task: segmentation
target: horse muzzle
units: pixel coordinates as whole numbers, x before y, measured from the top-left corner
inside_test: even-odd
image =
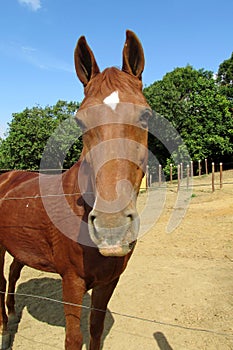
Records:
[[[106,213],[98,211],[94,209],[90,212],[88,219],[89,233],[92,240],[98,248],[100,253],[104,256],[124,256],[128,254],[133,248],[137,239],[139,231],[139,218],[138,214],[136,210],[126,210],[121,212],[115,213]]]

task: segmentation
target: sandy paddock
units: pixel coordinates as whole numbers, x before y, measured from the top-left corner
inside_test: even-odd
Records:
[[[195,178],[192,198],[184,219],[174,232],[167,234],[165,230],[177,196],[176,187],[168,185],[166,192],[166,201],[160,217],[147,234],[141,237],[125,272],[122,276],[109,305],[105,326],[103,350],[136,350],[140,349],[151,350],[228,350],[233,349],[233,171],[224,172],[224,181],[229,183],[220,190],[217,184],[215,193],[211,191],[210,177]],[[23,350],[27,349],[40,350],[64,349],[65,324],[62,304],[58,302],[17,295],[17,309],[20,319],[19,324],[9,323],[13,339],[12,350]],[[59,276],[45,273],[25,267],[17,287],[17,294],[37,295],[61,301],[61,282]],[[88,310],[84,309],[82,326],[84,334],[84,342],[83,349],[87,349],[88,337]],[[83,304],[89,305],[91,296],[87,295]],[[145,193],[139,199],[143,205],[146,197]]]

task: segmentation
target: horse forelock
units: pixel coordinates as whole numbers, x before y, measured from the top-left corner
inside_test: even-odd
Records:
[[[145,98],[142,93],[142,82],[137,78],[114,67],[110,67],[112,68],[107,68],[101,73],[95,76],[88,84],[85,88],[85,97],[81,106],[82,108],[87,107],[98,104],[103,103],[103,100],[113,92],[118,90],[120,97],[120,102],[128,102],[143,105],[145,104]]]

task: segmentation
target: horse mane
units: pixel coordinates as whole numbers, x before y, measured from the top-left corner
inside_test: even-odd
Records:
[[[130,100],[134,100],[138,104],[142,103],[145,104],[145,100],[142,96],[141,92],[142,88],[142,82],[137,78],[127,73],[122,71],[115,67],[111,67],[106,69],[101,73],[97,74],[88,84],[85,88],[84,92],[86,97],[83,102],[82,107],[92,104],[98,103],[102,102],[105,97],[112,92],[116,90],[120,92],[122,91],[122,96],[126,95],[125,101],[121,102],[125,102],[129,100],[129,96],[131,97]],[[88,102],[87,98],[88,96]]]

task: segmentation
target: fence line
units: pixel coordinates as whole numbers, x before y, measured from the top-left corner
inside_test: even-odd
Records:
[[[110,313],[114,315],[122,317],[140,321],[143,322],[152,323],[175,328],[197,332],[201,332],[214,334],[219,336],[223,336],[229,338],[233,338],[233,334],[218,331],[210,329],[201,328],[195,327],[190,327],[181,325],[153,319],[150,319],[145,317],[137,316],[119,312],[100,309],[89,306],[67,302],[51,298],[38,295],[22,293],[16,293],[7,293],[10,295],[21,296],[31,298],[48,301],[54,302],[59,304],[72,306],[79,307],[79,308],[97,311],[104,313]],[[5,292],[1,291],[0,290],[0,294],[5,294]]]
[[[212,164],[212,169],[211,184],[202,184],[196,185],[192,183],[194,176],[194,162],[191,160],[189,164],[187,164],[185,170],[183,163],[176,165],[170,164],[170,185],[172,185],[174,181],[173,174],[173,168],[177,169],[177,179],[176,177],[177,185],[177,191],[185,187],[188,189],[191,187],[199,186],[200,187],[212,186],[212,192],[214,192],[216,187],[215,175],[216,165],[213,161]],[[17,197],[0,198],[0,201],[7,200],[12,200],[33,199],[51,197],[67,196],[84,195],[80,191],[75,193],[65,194],[54,194],[40,196],[40,195],[29,197]],[[145,183],[140,187],[140,191],[145,191],[152,186],[152,176],[149,166],[147,166],[145,177],[146,177]],[[223,182],[223,164],[221,161],[218,165],[219,165],[219,186],[221,190],[224,185],[228,185],[233,184],[233,182]],[[53,169],[33,170],[18,170],[23,171],[50,173],[60,173],[65,171],[68,169]],[[159,164],[158,169],[158,182],[159,188],[163,183],[162,179],[162,175],[163,169],[161,164]],[[202,176],[201,169],[201,160],[198,160],[198,177]],[[208,175],[208,166],[207,159],[205,159],[205,175]],[[12,171],[12,169],[0,169],[0,174],[5,172]],[[186,185],[182,184],[185,177],[186,179]],[[225,165],[233,165],[233,163],[225,163]],[[87,194],[91,194],[94,192],[88,192]]]
[[[191,181],[194,177],[194,162],[190,160],[190,163],[186,165],[186,169],[184,169],[184,165],[185,164],[181,163],[177,165],[170,164],[170,180],[169,178],[170,185],[172,185],[174,181],[173,174],[173,170],[176,169],[177,173],[176,181],[177,183],[177,191],[179,191],[184,186],[182,183],[185,177],[186,179],[186,185],[187,189],[192,186],[194,186]],[[212,192],[214,192],[216,187],[216,178],[215,180],[216,165],[213,161],[211,165],[212,166],[211,171],[211,183],[209,184],[201,184],[197,186],[212,186]],[[223,163],[221,162],[218,164],[219,168],[219,185],[220,189],[222,189],[224,184],[233,184],[232,182],[224,182],[223,179]],[[201,175],[209,175],[207,159],[204,160],[205,164],[205,174],[201,174],[201,160],[198,160],[198,177],[201,177]],[[159,164],[158,171],[158,180],[159,188],[162,184],[161,180],[162,168],[161,164]],[[150,174],[150,170],[148,166],[147,170],[147,174],[149,174],[150,178],[153,176]],[[233,164],[233,163],[225,163],[226,165]],[[150,182],[146,182],[151,184],[151,183],[151,179],[150,181]]]

